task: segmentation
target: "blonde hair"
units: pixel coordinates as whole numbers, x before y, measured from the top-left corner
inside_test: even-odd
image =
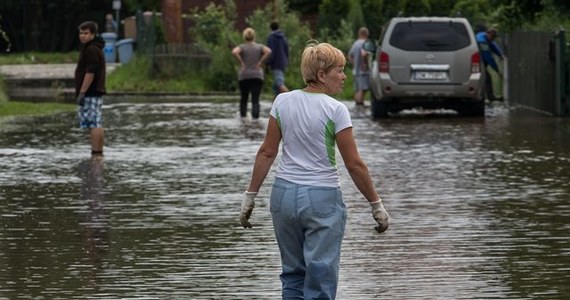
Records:
[[[369,30],[365,27],[361,27],[358,32],[359,37],[368,37],[369,33]]]
[[[314,82],[318,82],[318,72],[322,70],[327,73],[332,69],[336,67],[345,67],[346,59],[342,51],[327,43],[320,43],[315,40],[309,40],[302,54],[301,65],[301,70],[303,81],[307,84]]]
[[[249,41],[253,41],[255,37],[255,30],[249,27],[243,31],[243,36],[244,40]]]

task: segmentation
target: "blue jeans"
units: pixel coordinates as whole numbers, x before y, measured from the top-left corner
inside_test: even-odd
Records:
[[[277,69],[273,69],[272,71],[273,79],[273,90],[275,95],[278,95],[280,92],[280,87],[285,84],[284,70]]]
[[[340,261],[341,245],[346,225],[347,210],[342,198],[340,188],[310,186],[295,184],[276,177],[271,193],[270,207],[276,239],[279,247],[282,263],[282,272],[280,276],[282,283],[282,299],[335,299],[338,283]]]

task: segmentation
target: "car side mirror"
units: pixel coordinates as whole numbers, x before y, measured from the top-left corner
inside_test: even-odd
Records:
[[[376,45],[374,40],[368,39],[364,42],[363,47],[363,49],[366,51],[373,53],[377,52],[376,51]]]

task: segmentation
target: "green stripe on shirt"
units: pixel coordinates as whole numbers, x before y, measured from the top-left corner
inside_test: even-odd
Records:
[[[332,166],[336,167],[335,144],[336,144],[335,133],[335,124],[332,120],[328,120],[328,121],[325,126],[325,144],[328,158],[329,162]]]

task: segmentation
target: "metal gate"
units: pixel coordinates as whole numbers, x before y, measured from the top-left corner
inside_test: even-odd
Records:
[[[509,103],[515,104],[557,116],[569,115],[568,104],[568,75],[567,46],[564,40],[564,30],[556,33],[547,32],[516,31],[506,35],[505,42],[508,52],[508,69],[507,73],[508,83],[507,89]]]

